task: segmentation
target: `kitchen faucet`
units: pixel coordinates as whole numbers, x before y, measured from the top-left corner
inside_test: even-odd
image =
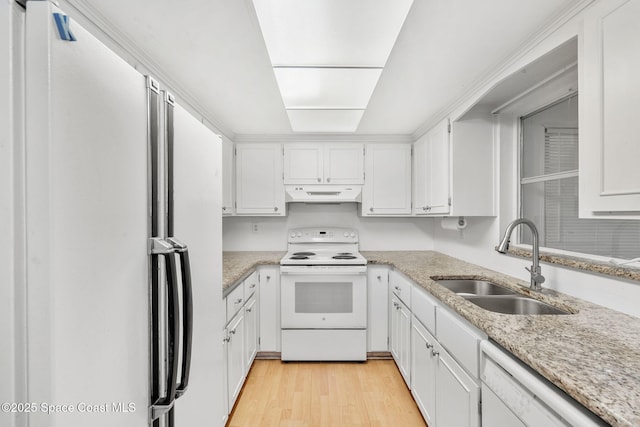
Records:
[[[541,273],[541,268],[539,264],[539,244],[537,228],[533,222],[525,218],[520,218],[513,221],[508,225],[503,238],[495,249],[498,253],[506,254],[508,249],[511,235],[516,226],[520,224],[526,224],[530,229],[533,237],[532,248],[532,264],[531,268],[525,268],[531,274],[530,285],[530,289],[537,291],[542,291],[542,284],[545,280],[545,278]]]

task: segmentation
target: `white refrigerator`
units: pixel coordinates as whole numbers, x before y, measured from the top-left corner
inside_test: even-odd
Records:
[[[27,359],[25,363],[28,401],[35,405],[27,416],[30,427],[117,426],[121,427],[218,425],[223,417],[223,357],[222,352],[221,139],[174,102],[161,86],[145,77],[47,0],[27,2],[25,53],[26,156],[25,161]]]

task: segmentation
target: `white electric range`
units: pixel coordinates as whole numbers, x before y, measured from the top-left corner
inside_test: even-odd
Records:
[[[358,251],[358,232],[352,229],[330,227],[326,228],[303,228],[290,230],[288,237],[288,251],[281,261],[281,316],[282,360],[366,360],[367,293],[366,284],[366,260]]]

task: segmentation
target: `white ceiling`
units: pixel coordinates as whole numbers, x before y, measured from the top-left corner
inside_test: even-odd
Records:
[[[164,78],[169,77],[180,102],[180,92],[207,118],[231,138],[243,135],[293,134],[251,0],[112,0],[108,1],[66,0],[87,17],[106,29],[119,44],[136,47],[134,55],[151,69],[161,70]],[[392,134],[409,135],[463,95],[465,91],[499,64],[548,22],[576,0],[415,0],[355,134],[387,135]]]

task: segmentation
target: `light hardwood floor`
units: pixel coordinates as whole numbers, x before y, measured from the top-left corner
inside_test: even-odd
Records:
[[[426,426],[420,413],[394,362],[390,360],[371,360],[365,363],[329,362],[291,362],[285,363],[278,360],[255,360],[227,427],[266,427],[271,426],[302,427],[354,427],[358,426],[391,427]]]

